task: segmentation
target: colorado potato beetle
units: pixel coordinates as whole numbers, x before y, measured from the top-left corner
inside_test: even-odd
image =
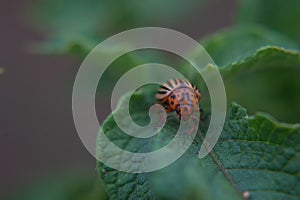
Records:
[[[170,80],[166,82],[161,85],[157,92],[156,97],[158,101],[165,109],[167,113],[175,111],[181,121],[186,121],[191,118],[198,121],[198,120],[202,122],[203,111],[199,105],[200,99],[201,99],[201,95],[197,88],[186,79],[175,78]],[[200,111],[200,119],[197,119],[193,114]],[[189,133],[190,137],[194,130],[194,127]]]

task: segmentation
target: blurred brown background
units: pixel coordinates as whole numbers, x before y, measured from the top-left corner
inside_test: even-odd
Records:
[[[36,55],[28,51],[28,45],[33,41],[41,40],[46,37],[33,28],[25,14],[29,4],[34,4],[34,1],[12,0],[14,1],[2,1],[0,7],[1,19],[1,42],[0,67],[5,68],[5,72],[0,78],[0,179],[0,194],[12,192],[36,179],[59,171],[78,170],[82,169],[88,172],[96,174],[96,161],[87,151],[78,137],[73,123],[71,105],[72,84],[81,61],[73,57],[49,55]],[[184,19],[185,23],[164,26],[184,33],[198,40],[218,30],[233,24],[233,15],[236,4],[235,0],[215,0],[207,2],[203,8],[191,13]],[[104,104],[102,113],[109,114]],[[106,119],[103,115],[100,120]]]

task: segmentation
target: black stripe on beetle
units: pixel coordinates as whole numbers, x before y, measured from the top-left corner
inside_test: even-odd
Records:
[[[160,88],[170,91],[168,90],[171,90],[163,85],[161,85]]]
[[[158,94],[166,94],[168,92],[166,91],[158,91]]]

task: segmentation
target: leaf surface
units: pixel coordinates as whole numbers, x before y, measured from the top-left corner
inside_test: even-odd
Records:
[[[299,146],[300,138],[300,125],[280,124],[266,114],[259,114],[252,116],[248,116],[244,108],[236,104],[232,104],[222,135],[211,154],[200,160],[197,155],[201,143],[200,136],[197,140],[199,144],[193,144],[182,157],[167,167],[151,173],[137,174],[121,172],[110,168],[98,162],[98,167],[100,175],[103,179],[111,199],[228,199],[242,199],[243,193],[248,191],[252,199],[296,199],[300,198],[299,176],[300,162]],[[119,129],[110,115],[103,125],[103,130],[110,140],[123,149],[135,152],[148,152],[163,146],[172,139],[178,127],[178,120],[173,118],[168,121],[163,130],[151,139],[139,139],[128,136]],[[155,92],[155,88],[140,88],[131,99],[131,116],[140,126],[149,123],[148,108],[153,102],[151,97]],[[122,112],[122,99],[116,112]],[[98,147],[97,152],[102,151]]]
[[[249,27],[238,27],[224,31],[208,38],[203,41],[203,45],[218,66],[222,76],[225,86],[228,102],[234,101],[246,107],[249,113],[253,114],[260,111],[268,113],[281,121],[292,122],[299,122],[300,114],[300,107],[298,102],[300,102],[300,79],[298,78],[300,74],[300,55],[296,43],[289,39],[281,35],[264,28],[255,26]],[[184,67],[181,71],[193,82],[197,84],[203,94],[203,104],[208,110],[210,105],[209,98],[209,94],[201,77],[190,67]]]

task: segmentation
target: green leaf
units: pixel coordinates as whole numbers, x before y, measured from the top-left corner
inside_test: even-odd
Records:
[[[299,122],[300,113],[296,111],[300,109],[299,103],[300,99],[300,82],[298,78],[300,71],[300,55],[296,43],[282,35],[259,26],[248,26],[250,27],[239,26],[223,31],[207,38],[201,43],[208,52],[219,67],[225,86],[228,102],[235,101],[245,106],[250,114],[260,111],[269,113],[282,121],[293,122]],[[198,85],[204,97],[208,97],[209,93],[203,81],[191,67],[185,67],[182,71],[191,81]],[[203,98],[203,105],[206,109],[210,108],[210,98]],[[197,54],[193,57],[197,60]]]
[[[91,175],[91,174],[79,172],[73,173],[68,172],[60,175],[57,174],[50,177],[50,176],[38,181],[33,183],[33,184],[23,188],[21,191],[17,192],[12,196],[7,199],[13,200],[102,200],[107,199],[107,194],[105,190],[101,181],[97,180],[97,177]]]
[[[300,108],[300,82],[299,78],[300,70],[300,52],[294,52],[274,47],[269,47],[260,50],[251,57],[242,61],[221,69],[222,75],[225,81],[229,101],[234,100],[246,106],[251,112],[260,111],[270,113],[277,118],[283,121],[299,122],[300,113],[298,112]]]
[[[258,114],[254,116],[248,116],[244,108],[236,104],[232,104],[231,110],[228,115],[221,137],[211,153],[203,159],[199,159],[197,155],[202,141],[197,137],[198,144],[193,144],[183,156],[166,168],[150,173],[137,174],[121,172],[110,168],[98,162],[99,173],[104,182],[111,199],[241,199],[243,195],[250,194],[251,199],[300,199],[300,150],[299,146],[300,138],[300,126],[279,123],[269,116],[264,114]],[[174,118],[169,119],[162,131],[152,138],[148,139],[138,139],[127,135],[119,129],[110,115],[102,125],[104,132],[109,139],[121,148],[134,152],[148,152],[166,145],[173,137],[178,127],[178,119]],[[143,125],[149,123],[148,110],[154,101],[154,95],[157,87],[147,86],[135,92],[130,101],[131,116],[138,124]],[[121,100],[115,112],[122,112],[124,100]],[[98,146],[97,152],[102,151]],[[129,98],[127,95],[122,98]]]
[[[210,36],[206,38],[200,42],[208,53],[210,54],[214,61],[218,66],[226,66],[231,64],[242,60],[248,57],[253,55],[258,49],[268,46],[277,46],[283,48],[296,50],[299,47],[296,42],[288,38],[283,35],[270,30],[261,26],[256,26],[241,26],[230,28]]]
[[[255,23],[260,24],[273,29],[299,41],[300,37],[300,11],[299,13],[300,1],[298,0],[288,0],[284,1],[280,0],[271,0],[273,1],[265,0],[239,0],[239,6],[238,11],[237,20],[239,24],[247,25]]]
[[[269,113],[282,121],[293,122],[299,122],[300,114],[299,109],[300,111],[300,81],[299,77],[300,71],[300,53],[272,46],[269,46],[256,51],[253,55],[229,65],[219,68],[225,85],[227,100],[229,102],[235,101],[245,106],[251,114],[260,111]],[[204,97],[203,100],[203,105],[206,109],[210,109],[210,98],[204,98],[209,96],[208,90],[204,87],[205,85],[201,78],[193,71],[189,70],[190,80],[199,86]]]

